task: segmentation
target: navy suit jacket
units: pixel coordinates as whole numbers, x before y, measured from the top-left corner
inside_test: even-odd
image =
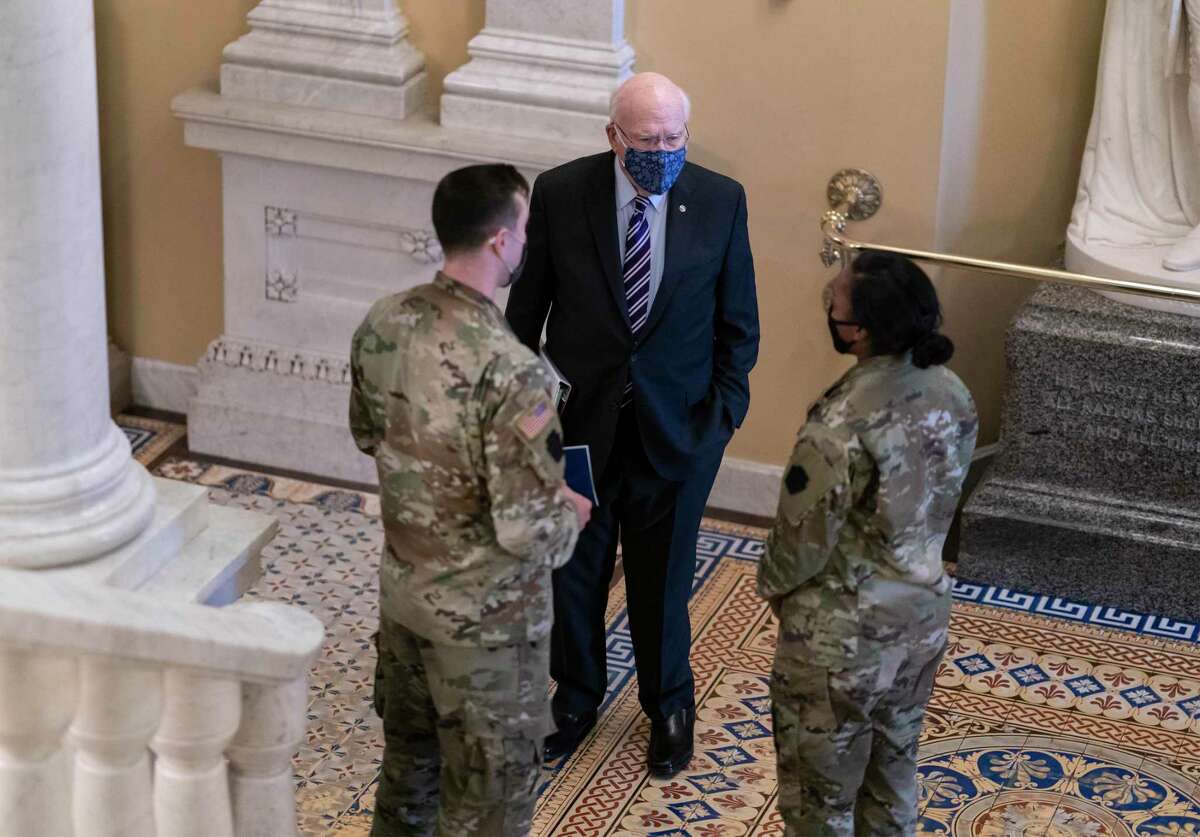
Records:
[[[562,416],[566,444],[589,444],[597,480],[604,471],[613,444],[625,383],[632,378],[639,429],[648,459],[662,478],[681,481],[720,455],[750,406],[748,376],[757,359],[759,339],[758,313],[744,189],[738,182],[689,162],[668,194],[665,263],[662,281],[644,329],[635,340],[629,322],[617,234],[613,153],[609,152],[576,160],[541,174],[534,185],[527,231],[528,255],[524,271],[511,290],[505,314],[519,339],[536,352],[545,325],[547,353],[573,387]]]

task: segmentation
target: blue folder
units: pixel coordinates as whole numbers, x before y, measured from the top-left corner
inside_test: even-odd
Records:
[[[565,481],[572,490],[592,500],[593,504],[598,504],[589,447],[585,445],[564,447],[565,461]]]

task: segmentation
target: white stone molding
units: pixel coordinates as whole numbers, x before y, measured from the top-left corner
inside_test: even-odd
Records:
[[[350,383],[350,366],[348,356],[335,356],[309,352],[291,350],[283,347],[226,337],[222,337],[211,343],[201,364],[202,376],[206,366],[215,364],[261,373],[347,387]]]
[[[380,175],[399,180],[419,180],[433,185],[453,169],[476,163],[506,162],[515,165],[529,180],[546,169],[597,150],[594,136],[582,143],[446,129],[423,113],[401,120],[228,98],[205,88],[192,88],[177,95],[170,104],[174,115],[184,121],[184,138],[187,145],[217,152],[226,159],[241,157],[257,160],[265,169],[287,171],[280,163],[296,164],[325,184],[332,172]],[[262,205],[300,205],[314,202],[311,187],[297,198],[289,183],[280,183],[280,187],[255,210],[239,210],[238,224],[261,223]],[[393,187],[392,200],[399,194]]]
[[[635,53],[624,37],[624,0],[557,0],[547,3],[531,3],[526,0],[487,0],[485,29],[468,43],[469,62],[446,77],[441,104],[441,124],[449,127],[603,146],[611,92],[631,74]]]
[[[403,120],[424,105],[426,78],[424,56],[407,41],[408,24],[393,0],[263,0],[248,16],[251,32],[225,48],[221,73],[221,95],[232,98],[257,100]]]
[[[766,518],[773,517],[775,513],[784,469],[780,467],[727,456],[723,460],[707,504],[713,508]]]
[[[241,722],[232,746],[228,750],[231,773],[232,809],[242,835],[295,835],[295,829],[286,829],[289,822],[293,823],[295,789],[291,759],[304,737],[308,695],[306,678],[300,678],[284,684],[243,684]]]
[[[307,675],[309,663],[320,649],[324,629],[318,619],[300,608],[274,603],[238,604],[223,608],[165,600],[162,596],[61,579],[44,574],[0,569],[0,645],[38,650],[38,657],[60,654],[112,657],[120,661],[186,669],[255,682],[289,682]],[[62,690],[74,690],[74,677],[63,679]],[[0,694],[13,680],[7,675],[0,680]]]
[[[75,710],[77,691],[77,664],[74,657],[58,653],[2,648],[0,652],[0,811],[3,815],[3,833],[15,835],[66,835],[71,833],[70,773],[63,745],[64,736]],[[1,571],[6,577],[14,571]]]
[[[123,663],[107,657],[81,656],[80,661],[80,697],[70,737],[76,747],[73,801],[75,837],[155,837],[152,776],[148,745],[156,729],[161,710],[163,673],[159,668],[142,664]]]
[[[195,393],[198,374],[196,366],[179,364],[143,357],[134,357],[132,364],[132,403],[136,405],[186,415],[189,401]]]
[[[23,126],[6,135],[0,158],[0,356],[0,565],[36,568],[88,561],[131,540],[149,524],[156,504],[152,484],[145,470],[131,459],[125,437],[111,420],[105,315],[95,51],[92,0],[0,3],[0,124]]]
[[[200,363],[197,393],[189,407],[189,446],[203,452],[217,451],[230,458],[358,483],[376,482],[375,462],[358,451],[349,432],[347,414],[350,389],[350,367],[347,355],[332,355],[252,341],[223,337],[211,344],[205,359]]]
[[[707,505],[712,508],[770,519],[776,515],[779,493],[784,471],[784,467],[726,456],[723,461]],[[976,448],[971,467],[973,476],[978,476],[986,464],[996,453],[998,445],[992,444]]]

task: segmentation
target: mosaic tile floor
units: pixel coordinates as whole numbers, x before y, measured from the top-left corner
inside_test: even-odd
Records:
[[[156,461],[186,435],[186,427],[176,423],[125,414],[118,417],[118,425],[129,441],[133,455],[145,465],[150,465]]]
[[[920,757],[922,835],[1006,835],[1200,835],[1200,650],[1195,641],[1198,626],[992,588],[958,584],[951,640],[931,702]],[[779,834],[766,680],[775,625],[752,591],[755,562],[762,549],[761,532],[709,522],[701,540],[691,609],[698,699],[697,754],[688,769],[670,781],[649,780],[642,767],[649,726],[639,711],[621,585],[609,597],[611,687],[602,721],[576,756],[547,770],[535,822],[535,835],[696,835],[702,837]],[[250,595],[304,605],[322,619],[328,629],[324,651],[313,672],[307,740],[296,761],[301,827],[306,834],[367,835],[382,735],[370,707],[379,533],[374,496],[170,457],[154,469],[161,475],[209,485],[213,501],[276,515],[281,531],[264,552],[265,576]]]

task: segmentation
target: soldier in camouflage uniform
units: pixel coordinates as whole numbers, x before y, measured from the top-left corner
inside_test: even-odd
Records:
[[[528,833],[540,769],[542,738],[548,732],[549,636],[552,622],[551,571],[568,561],[591,504],[564,487],[561,430],[551,399],[551,377],[541,361],[514,337],[491,295],[519,274],[527,209],[528,184],[511,166],[473,166],[446,175],[434,195],[433,220],[447,260],[433,282],[376,302],[353,338],[350,424],[357,446],[377,459],[386,542],[380,570],[380,623],[374,704],[384,723],[385,748],[371,835],[426,835],[506,837]]]
[[[865,252],[830,284],[825,298],[834,348],[857,355],[859,362],[811,407],[785,473],[777,517],[758,575],[758,588],[779,619],[779,637],[771,684],[781,812],[789,836],[914,834],[917,816],[916,753],[925,707],[947,639],[951,582],[943,571],[942,551],[974,449],[978,416],[963,382],[942,365],[954,351],[949,340],[937,332],[941,315],[933,286],[915,263],[885,253]]]

